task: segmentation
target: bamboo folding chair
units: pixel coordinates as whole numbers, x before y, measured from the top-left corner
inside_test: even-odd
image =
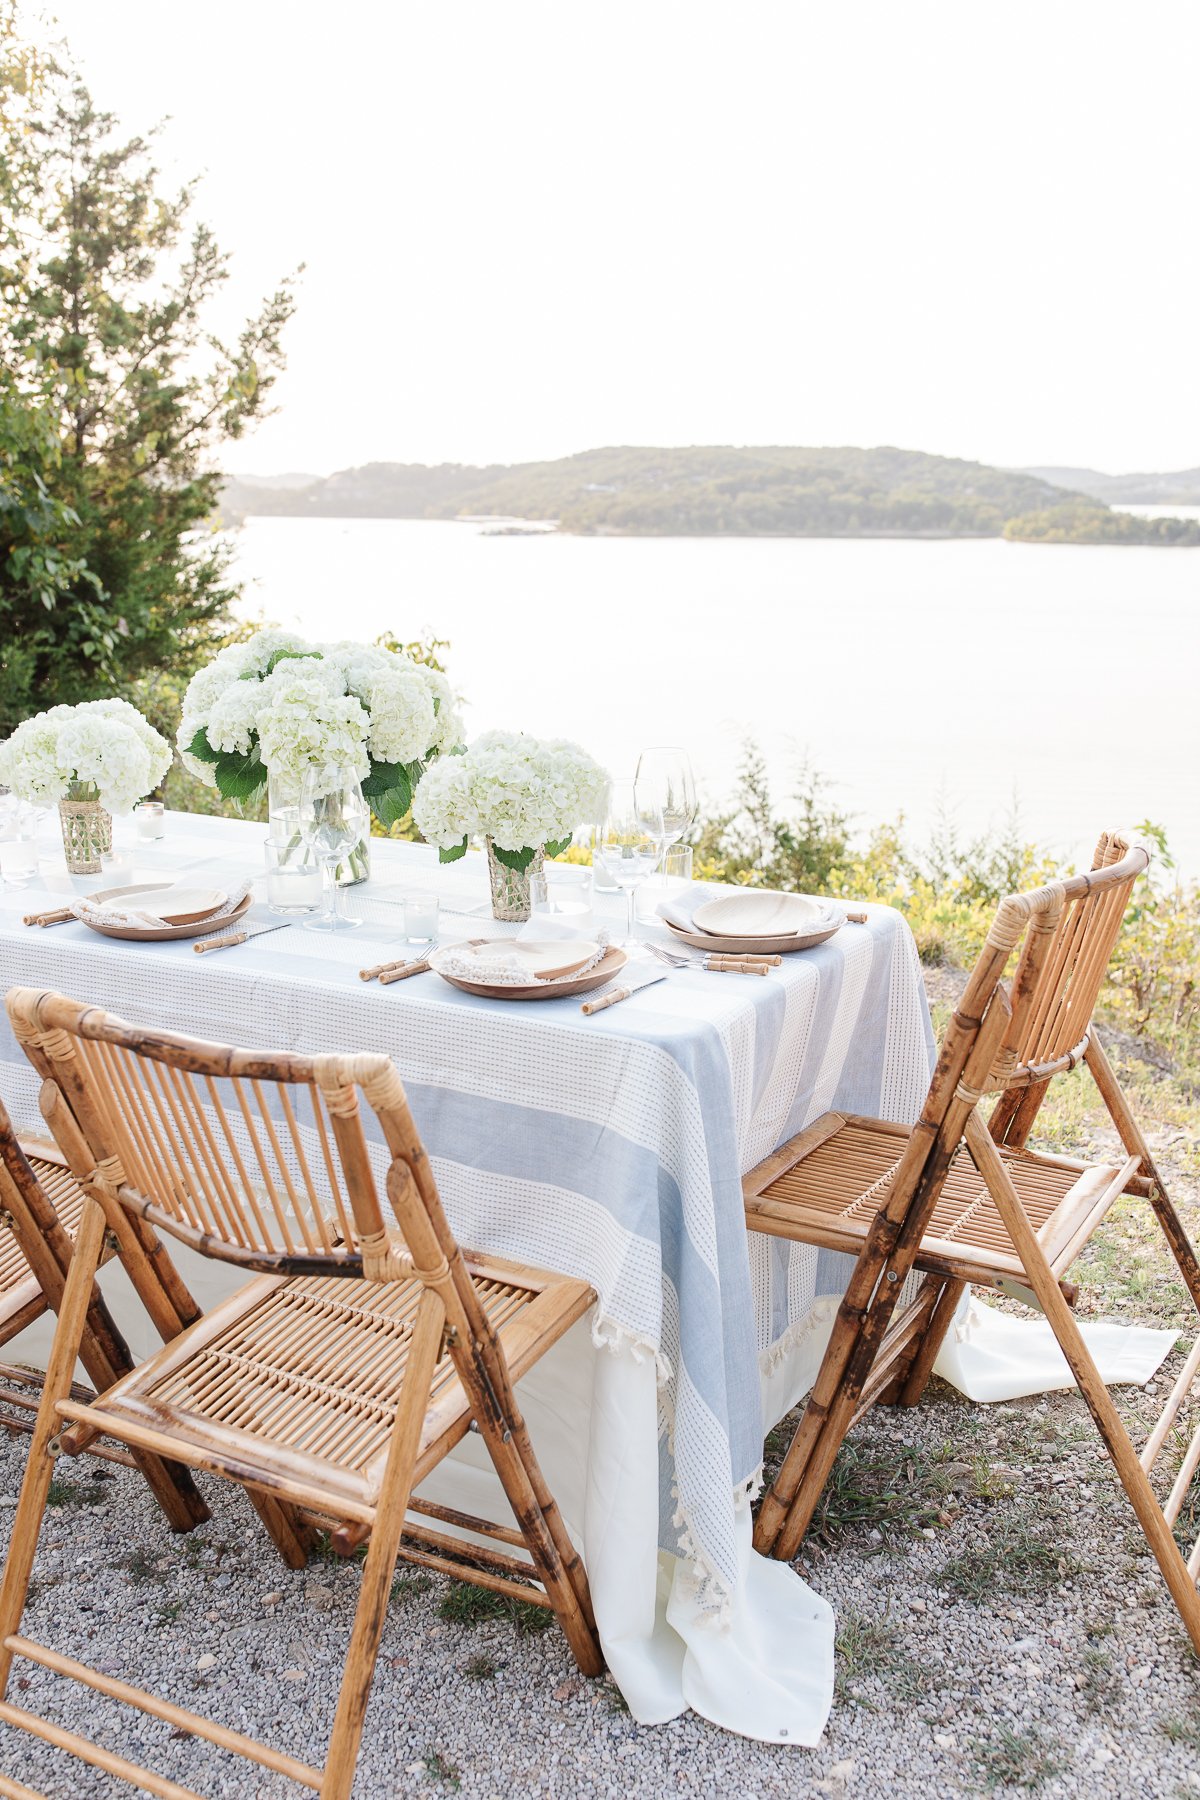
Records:
[[[604,1667],[583,1569],[540,1471],[512,1386],[595,1301],[586,1283],[461,1250],[451,1232],[397,1072],[384,1055],[261,1055],[145,1030],[53,994],[13,989],[6,999],[15,1034],[49,1085],[45,1113],[85,1199],[0,1594],[0,1719],[154,1794],[188,1800],[188,1790],[5,1699],[13,1659],[25,1658],[336,1800],[349,1796],[397,1556],[554,1611],[582,1671],[595,1675]],[[343,1554],[370,1540],[324,1769],[319,1769],[20,1635],[26,1594],[55,1457],[83,1450],[99,1435],[240,1483],[293,1563],[302,1561],[312,1520],[327,1522]],[[70,1377],[106,1229],[166,1340],[163,1349],[88,1403],[71,1398]],[[502,1525],[417,1498],[413,1491],[470,1428],[481,1433],[517,1523]],[[146,1225],[257,1277],[193,1323],[181,1315],[180,1282],[164,1252],[146,1259],[136,1229]],[[396,1225],[386,1225],[369,1157],[359,1094],[376,1117],[390,1160],[385,1185]]]
[[[749,1229],[858,1255],[806,1410],[756,1522],[756,1548],[789,1561],[796,1555],[846,1432],[878,1400],[917,1401],[965,1283],[985,1283],[1027,1296],[1048,1318],[1194,1644],[1200,1650],[1200,1541],[1185,1561],[1172,1530],[1200,1461],[1200,1427],[1192,1437],[1165,1503],[1160,1505],[1149,1477],[1200,1368],[1200,1338],[1186,1359],[1160,1418],[1138,1456],[1072,1315],[1066,1273],[1120,1195],[1148,1200],[1199,1313],[1200,1265],[1098,1040],[1091,1017],[1133,885],[1150,860],[1144,850],[1104,836],[1091,871],[1003,901],[947,1031],[920,1120],[912,1130],[875,1119],[827,1113],[752,1170],[743,1183]],[[1124,1158],[1103,1164],[1032,1152],[1027,1141],[1052,1078],[1081,1064],[1089,1070],[1120,1136]],[[914,1268],[927,1274],[913,1302],[896,1313],[901,1286]],[[992,1090],[1001,1096],[987,1125],[979,1102]],[[1010,988],[1001,979],[1017,944],[1022,947]]]
[[[6,1108],[0,1100],[0,1236],[0,1346],[52,1309],[58,1313],[85,1199],[60,1150],[54,1144],[16,1135]],[[159,1458],[97,1442],[91,1452],[101,1458],[140,1467],[174,1530],[187,1531],[210,1515],[188,1472],[180,1465],[166,1465]],[[97,1287],[89,1304],[80,1345],[80,1359],[96,1388],[106,1388],[134,1367],[132,1357]],[[0,1361],[0,1400],[10,1411],[0,1416],[0,1423],[8,1432],[32,1432],[42,1383],[31,1371]],[[92,1398],[84,1388],[72,1389],[75,1397]],[[111,1245],[104,1244],[103,1260],[112,1254]]]

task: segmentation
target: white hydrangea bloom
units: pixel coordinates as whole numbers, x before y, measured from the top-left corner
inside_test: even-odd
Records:
[[[107,811],[125,812],[160,782],[171,762],[171,747],[128,702],[115,699],[54,707],[23,722],[0,749],[0,777],[20,798],[34,804],[52,804],[65,797],[74,783],[93,785]]]
[[[581,822],[597,816],[604,807],[609,782],[605,773],[581,747],[567,740],[541,740],[523,735],[496,731],[479,736],[462,757],[440,757],[421,780],[414,803],[414,817],[425,838],[447,849],[467,836],[486,833],[502,849],[513,851],[536,848],[569,836]]]
[[[397,657],[394,665],[375,674],[364,698],[370,717],[369,753],[377,761],[408,764],[426,757],[435,735],[436,721],[433,692],[418,665]]]
[[[435,734],[429,748],[431,753],[443,754],[463,742],[463,723],[456,700],[447,678],[443,672],[422,665],[422,671],[430,687],[436,706]]]
[[[361,779],[370,769],[365,745],[370,718],[354,695],[333,695],[321,681],[298,676],[285,683],[271,683],[271,704],[258,714],[259,754],[272,775],[298,783],[307,768],[315,764],[346,764],[355,767]]]
[[[209,712],[205,732],[212,750],[248,754],[257,732],[257,718],[263,707],[263,697],[267,684],[256,681],[238,680],[230,684],[215,700]],[[194,741],[194,731],[188,742]]]

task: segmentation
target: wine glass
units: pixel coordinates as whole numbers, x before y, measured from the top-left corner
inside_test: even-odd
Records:
[[[635,891],[656,869],[663,852],[663,824],[661,814],[639,807],[634,795],[633,783],[626,781],[613,784],[607,815],[597,839],[597,853],[603,870],[625,894],[627,909],[627,946],[636,943],[635,922]]]
[[[332,931],[356,928],[363,921],[345,914],[344,893],[335,876],[336,867],[362,838],[369,825],[369,810],[363,795],[357,768],[353,765],[312,766],[305,772],[301,785],[298,826],[306,846],[323,866],[328,902],[325,913],[302,921],[306,929]]]
[[[644,749],[640,754],[634,781],[636,803],[639,814],[649,820],[657,815],[661,818],[664,864],[666,852],[682,838],[695,820],[697,809],[695,786],[689,758],[680,746],[655,746]]]

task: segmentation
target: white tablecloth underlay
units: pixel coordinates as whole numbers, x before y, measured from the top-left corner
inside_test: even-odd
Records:
[[[338,940],[291,928],[237,949],[197,958],[188,944],[115,944],[78,925],[24,929],[20,914],[103,883],[67,878],[47,832],[40,884],[0,890],[0,982],[55,987],[144,1023],[271,1050],[387,1049],[403,1075],[453,1224],[463,1242],[585,1276],[598,1289],[598,1305],[520,1385],[537,1453],[587,1566],[605,1655],[637,1720],[660,1723],[690,1706],[722,1727],[772,1741],[813,1745],[822,1732],[833,1688],[833,1611],[787,1567],[752,1555],[750,1505],[764,1434],[811,1386],[851,1260],[752,1236],[742,1226],[740,1174],[831,1105],[909,1122],[928,1085],[933,1047],[916,952],[902,919],[885,907],[762,979],[688,971],[588,1020],[573,1001],[491,1002],[460,994],[430,973],[386,988],[357,982],[358,967],[400,953],[400,895],[436,892],[443,907],[441,939],[510,933],[485,915],[482,858],[441,868],[424,847],[374,842],[372,882],[348,898],[369,923]],[[936,1368],[972,1399],[998,1400],[1072,1384],[1049,1328],[964,1302]],[[137,880],[185,875],[228,884],[260,862],[262,827],[169,814],[166,840],[137,850]],[[1145,1381],[1168,1353],[1174,1334],[1101,1326],[1087,1328],[1106,1380]],[[504,1504],[480,1443],[469,1436],[424,1491],[483,1513]],[[7,1035],[0,1084],[19,1127],[37,1129],[36,1080]],[[118,1266],[101,1277],[136,1355],[156,1342]],[[180,1251],[181,1271],[206,1305],[237,1284],[228,1269]],[[6,1347],[6,1356],[38,1360],[50,1337],[46,1321]],[[597,898],[597,921],[619,933],[623,901]]]

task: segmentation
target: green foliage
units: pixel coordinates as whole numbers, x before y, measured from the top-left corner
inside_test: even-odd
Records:
[[[1090,543],[1195,547],[1200,544],[1200,523],[1178,518],[1150,518],[1113,510],[1098,501],[1071,498],[1010,519],[1004,525],[1003,536],[1010,540],[1066,544]]]
[[[1035,521],[1057,512],[1070,515],[1071,541],[1200,543],[1200,528],[1178,522],[1156,522],[1110,513],[1103,504],[1024,472],[899,449],[697,446],[682,448],[605,448],[543,463],[502,466],[370,464],[298,488],[228,487],[222,501],[228,515],[263,514],[428,518],[489,515],[555,521],[563,531],[586,534],[682,535],[957,536],[1042,535]],[[1008,534],[1009,521],[1030,528]]]
[[[145,138],[120,139],[113,115],[100,111],[69,68],[22,42],[15,5],[0,5],[0,585],[0,731],[48,703],[126,692],[148,671],[190,670],[219,644],[233,597],[228,546],[208,526],[220,490],[214,451],[261,415],[281,357],[281,334],[295,302],[285,282],[230,345],[213,338],[204,321],[230,271],[207,226],[188,226],[194,188],[164,192]]]
[[[520,1636],[538,1634],[548,1629],[553,1622],[553,1614],[544,1607],[457,1579],[452,1579],[438,1610],[440,1618],[450,1623],[461,1625],[473,1625],[499,1619],[511,1620]]]
[[[875,828],[863,846],[853,842],[851,817],[827,799],[828,783],[818,771],[802,769],[791,817],[775,809],[762,756],[753,741],[746,746],[734,809],[702,825],[695,836],[695,867],[698,878],[790,889],[894,906],[908,919],[923,962],[968,966],[979,952],[998,901],[1006,893],[1031,888],[1070,870],[1024,838],[1015,812],[998,833],[964,839],[948,817],[939,819],[926,845],[917,851],[907,839],[903,819]],[[1200,1079],[1200,884],[1179,881],[1162,827],[1146,820],[1136,832],[1156,856],[1149,875],[1137,885],[1111,961],[1101,1003],[1101,1020],[1140,1039],[1188,1079]]]

